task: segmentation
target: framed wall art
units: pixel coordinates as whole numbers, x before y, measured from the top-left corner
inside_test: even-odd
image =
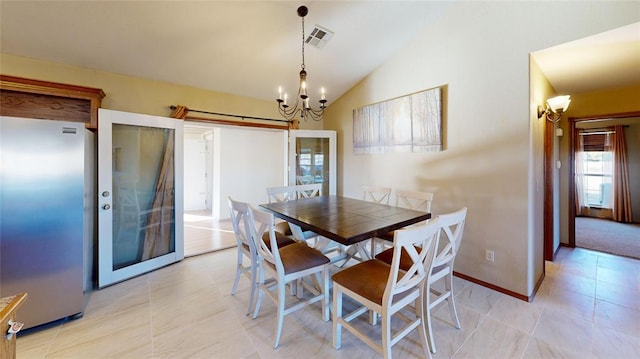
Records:
[[[442,87],[438,87],[397,98],[353,109],[353,134],[354,154],[366,154],[396,152],[433,152],[442,151]]]

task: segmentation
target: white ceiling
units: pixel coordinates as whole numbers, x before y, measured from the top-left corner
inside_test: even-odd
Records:
[[[268,100],[276,99],[278,86],[283,86],[291,97],[297,88],[301,59],[301,22],[295,10],[301,3],[284,1],[0,1],[0,49],[2,53],[28,57],[99,70]],[[310,9],[304,23],[307,35],[316,24],[335,32],[334,36],[322,50],[305,46],[305,55],[310,97],[317,98],[320,86],[326,87],[328,101],[334,100],[383,63],[424,27],[453,9],[454,2],[412,1],[314,1],[304,3]],[[558,92],[573,93],[640,83],[640,23],[618,31],[552,48],[535,54],[536,61]]]
[[[558,93],[568,94],[586,92],[603,89],[640,85],[640,22],[540,51],[533,54],[535,60]]]

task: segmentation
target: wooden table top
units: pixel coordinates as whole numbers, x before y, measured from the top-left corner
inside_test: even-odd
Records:
[[[431,214],[423,212],[345,197],[335,196],[323,196],[311,198],[265,204],[259,206],[272,212],[275,216],[345,245],[350,245],[376,236],[380,236],[390,231],[402,228],[431,218]]]

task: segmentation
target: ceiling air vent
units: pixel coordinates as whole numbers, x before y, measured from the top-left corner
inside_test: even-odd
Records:
[[[305,42],[310,45],[320,49],[324,47],[326,44],[332,37],[334,33],[331,31],[316,24],[313,29],[309,35],[306,39]]]

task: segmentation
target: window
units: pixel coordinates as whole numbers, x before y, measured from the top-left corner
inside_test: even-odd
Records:
[[[582,156],[582,170],[583,196],[586,205],[590,207],[607,208],[612,208],[612,188],[613,166],[613,153],[611,150],[609,135],[610,131],[599,131],[595,132],[585,132],[581,134],[583,136],[584,156]]]
[[[299,156],[299,169],[300,171],[299,175],[305,176],[309,176],[311,173],[311,154],[309,153],[300,153]]]
[[[587,151],[584,157],[584,190],[586,197],[586,202],[590,207],[611,208],[612,183],[613,153],[609,151]]]

